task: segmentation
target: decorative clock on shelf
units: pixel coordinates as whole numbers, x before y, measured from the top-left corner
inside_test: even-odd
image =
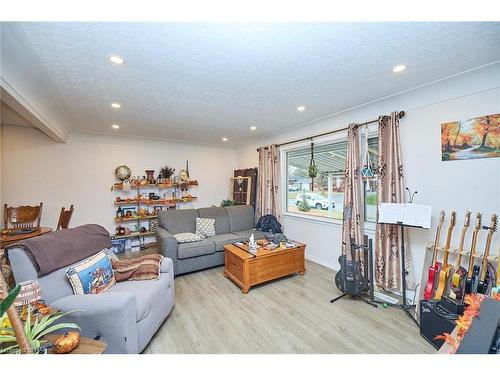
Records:
[[[189,175],[187,171],[183,169],[179,173],[179,179],[181,183],[186,183],[189,179]]]
[[[122,181],[128,180],[129,179],[131,175],[131,171],[130,168],[124,165],[120,165],[122,166],[118,166],[115,170],[115,174],[118,179]]]

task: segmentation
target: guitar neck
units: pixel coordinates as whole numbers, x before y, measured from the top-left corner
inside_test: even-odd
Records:
[[[465,238],[467,230],[467,227],[464,227],[462,230],[459,244],[457,258],[456,262],[455,269],[459,269],[461,265],[462,255]]]
[[[442,226],[443,225],[439,224],[436,232],[436,236],[434,246],[432,262],[431,264],[434,265],[437,259],[437,253],[439,245],[440,235]]]
[[[487,265],[487,259],[489,255],[491,243],[491,241],[493,233],[491,232],[489,232],[487,237],[486,246],[483,255],[483,259],[481,269],[481,274],[480,279],[483,281],[486,275]]]
[[[471,248],[469,259],[468,272],[468,277],[470,278],[472,275],[474,264],[474,257],[476,250],[476,245],[478,233],[478,230],[475,230],[473,233]]]

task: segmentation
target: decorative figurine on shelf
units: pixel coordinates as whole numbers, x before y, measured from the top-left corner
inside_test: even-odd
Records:
[[[146,176],[142,176],[141,180],[140,181],[140,185],[143,186],[148,184],[148,182],[146,178]]]
[[[116,212],[116,218],[121,218],[123,216],[123,212],[122,207],[118,207],[117,211]]]
[[[145,170],[145,171],[147,175],[147,177],[146,178],[149,184],[153,184],[155,183],[154,176],[154,170]]]
[[[117,226],[119,227],[116,227],[116,235],[120,236],[125,235],[125,228],[121,226]]]
[[[140,229],[140,232],[143,233],[147,232],[147,230],[143,225]]]

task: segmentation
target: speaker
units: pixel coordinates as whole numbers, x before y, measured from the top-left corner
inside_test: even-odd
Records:
[[[456,325],[455,320],[458,319],[459,315],[450,312],[442,308],[438,302],[430,300],[422,300],[420,303],[420,334],[432,345],[437,349],[441,347],[444,341],[442,340],[436,340],[435,337],[444,333],[451,333]]]

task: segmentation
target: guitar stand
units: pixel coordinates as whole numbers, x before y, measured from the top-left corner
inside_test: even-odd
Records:
[[[359,295],[355,296],[354,295],[352,296],[354,299],[358,298],[368,304],[376,308],[378,307],[375,303]],[[346,296],[348,296],[349,295],[345,293],[335,298],[330,300],[330,303],[333,303],[342,298]]]

